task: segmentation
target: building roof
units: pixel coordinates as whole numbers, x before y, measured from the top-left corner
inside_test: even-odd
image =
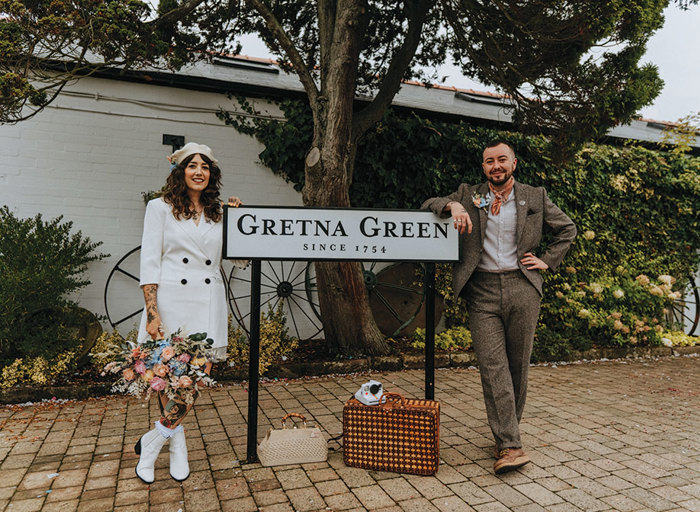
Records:
[[[122,70],[103,73],[101,75],[118,79],[213,92],[230,93],[256,97],[271,97],[306,96],[303,87],[297,76],[284,71],[275,60],[242,55],[219,55],[212,56],[211,62],[201,61],[187,66],[176,72],[153,69],[126,72]],[[391,103],[396,107],[410,109],[445,117],[471,119],[492,124],[507,125],[512,122],[508,107],[508,95],[441,85],[427,85],[413,81],[405,81]],[[630,139],[659,144],[663,130],[677,125],[672,122],[639,118],[610,130],[607,135],[614,139]],[[693,146],[700,149],[700,135]],[[369,97],[361,98],[357,101],[369,101]]]

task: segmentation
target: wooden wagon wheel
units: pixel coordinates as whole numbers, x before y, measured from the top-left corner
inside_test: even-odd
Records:
[[[382,333],[387,336],[395,336],[412,332],[422,319],[420,313],[423,306],[425,297],[423,288],[417,284],[419,264],[407,262],[361,262],[365,286],[368,292],[370,304],[375,320]],[[309,265],[307,269],[307,297],[317,317],[320,318],[320,311],[318,307],[316,280],[312,278],[313,266]],[[435,316],[439,319],[439,314]]]
[[[138,246],[122,256],[109,273],[104,290],[104,303],[107,319],[113,329],[134,318],[134,325],[138,320],[137,315],[143,312],[144,304],[143,294],[139,284],[140,250],[142,246]],[[226,280],[226,275],[223,266],[220,270],[223,279]]]
[[[301,340],[313,339],[321,333],[323,328],[320,319],[313,266],[307,261],[274,261],[266,260],[261,262],[261,292],[260,297],[261,311],[266,312],[270,306],[273,310],[281,303],[291,334]],[[251,266],[244,269],[234,267],[225,279],[231,311],[239,326],[249,335]]]
[[[125,322],[135,317],[143,311],[143,295],[139,285],[139,267],[141,246],[137,246],[121,257],[109,273],[104,290],[104,305],[108,321],[112,328],[116,328]]]
[[[699,283],[700,279],[696,276],[690,276],[688,283],[685,288],[681,291],[682,297],[675,301],[670,312],[670,318],[673,328],[677,328],[689,335],[694,336],[700,335],[700,329],[698,328],[700,323],[700,311],[697,306],[700,302],[700,287]]]

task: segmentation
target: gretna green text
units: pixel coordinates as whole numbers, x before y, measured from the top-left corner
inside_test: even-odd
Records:
[[[259,220],[255,214],[244,214],[238,220],[237,224],[238,232],[244,235],[283,236],[348,237],[348,231],[340,220],[284,219],[273,219],[263,218]],[[362,235],[369,238],[377,237],[392,238],[442,238],[447,239],[449,222],[416,222],[406,221],[402,222],[386,221],[380,221],[377,217],[367,216],[359,220],[359,230]]]

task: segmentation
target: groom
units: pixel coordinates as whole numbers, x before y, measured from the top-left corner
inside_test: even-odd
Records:
[[[487,145],[483,152],[482,166],[487,182],[476,185],[461,184],[456,192],[448,196],[428,199],[422,206],[444,217],[451,216],[461,236],[462,260],[454,266],[452,280],[454,292],[466,300],[474,349],[478,359],[488,420],[496,443],[494,471],[499,474],[521,467],[530,460],[522,448],[519,426],[525,404],[529,363],[540,306],[544,272],[552,272],[559,265],[576,235],[575,223],[548,198],[545,188],[536,188],[516,182],[513,177],[517,162],[513,147],[505,141],[497,140]],[[545,232],[552,233],[548,245],[538,257],[533,251],[538,247]]]

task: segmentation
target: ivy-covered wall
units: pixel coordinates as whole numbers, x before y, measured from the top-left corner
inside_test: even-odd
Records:
[[[546,274],[546,287],[534,356],[539,359],[557,359],[571,349],[586,349],[593,345],[659,344],[669,326],[666,318],[674,300],[681,296],[690,276],[698,269],[700,242],[700,158],[664,153],[635,146],[588,145],[564,166],[549,158],[546,139],[461,123],[436,122],[416,115],[401,115],[391,110],[370,134],[361,142],[350,192],[352,204],[358,207],[417,208],[429,196],[450,194],[461,183],[482,182],[481,154],[486,142],[503,137],[515,147],[518,160],[516,179],[529,185],[546,187],[550,196],[575,222],[580,233],[558,272]],[[304,183],[304,157],[311,144],[312,126],[310,111],[302,101],[287,100],[280,103],[288,122],[244,121],[222,114],[228,123],[258,138],[267,148],[259,155],[263,163],[301,189]],[[447,325],[462,324],[466,314],[462,304],[452,302],[448,288],[449,267],[440,268],[441,291],[448,296]]]

